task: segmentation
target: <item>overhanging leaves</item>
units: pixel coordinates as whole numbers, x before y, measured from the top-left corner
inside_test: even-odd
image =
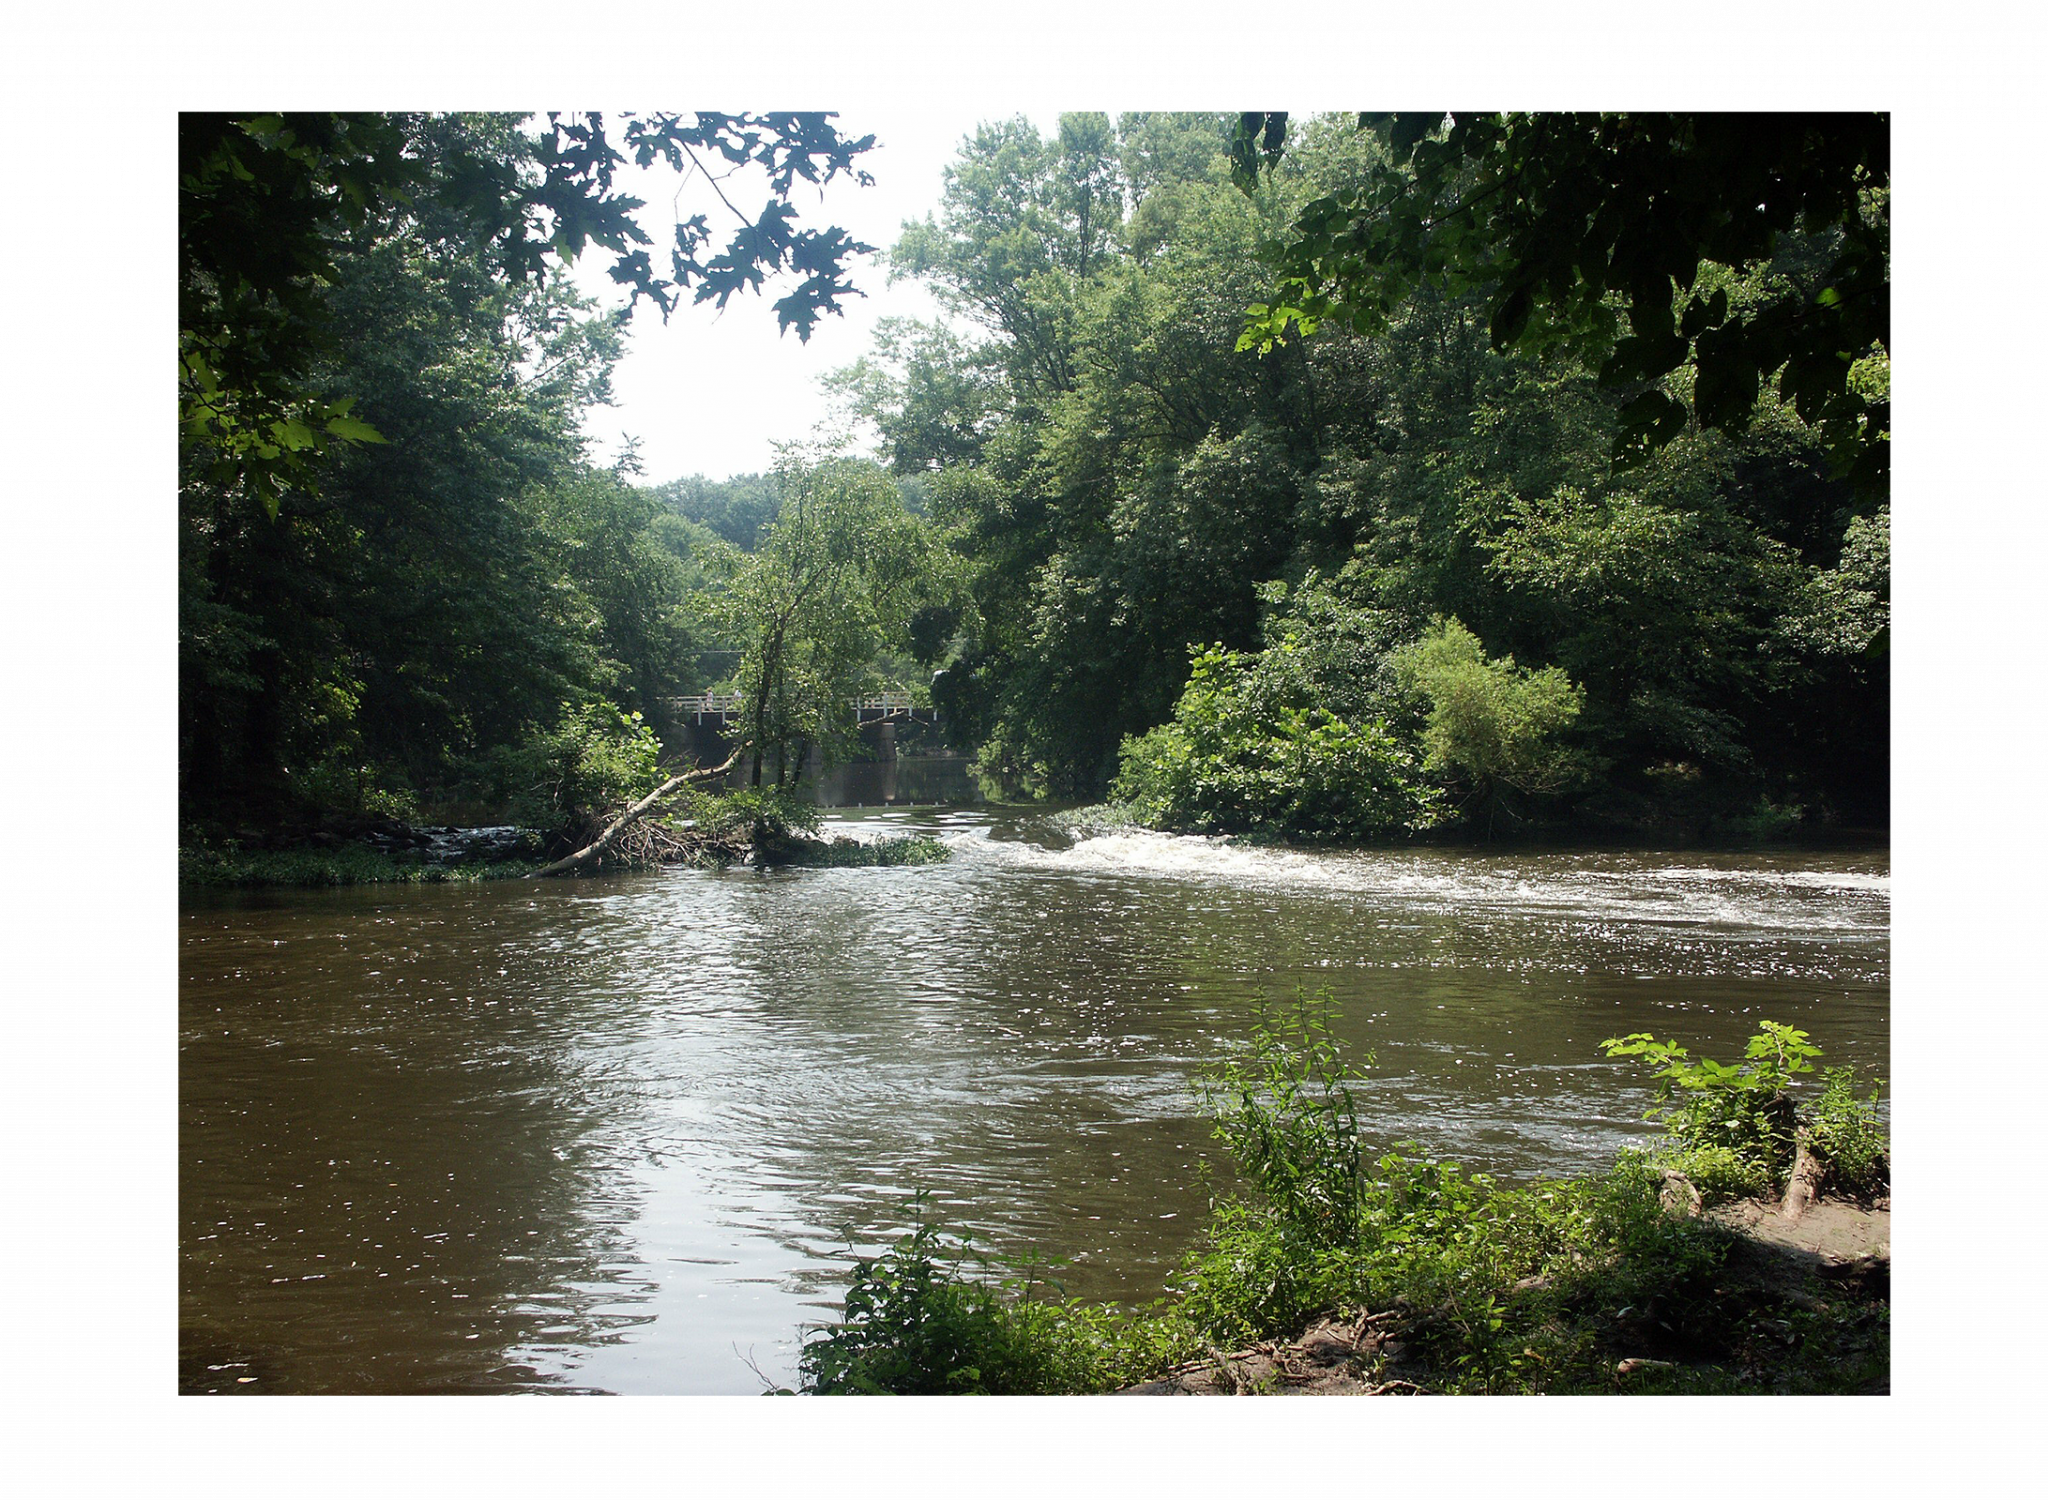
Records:
[[[1888,350],[1889,121],[1887,115],[1405,114],[1360,117],[1385,148],[1358,188],[1305,205],[1285,240],[1266,249],[1280,294],[1248,308],[1239,347],[1266,351],[1326,319],[1370,331],[1424,279],[1450,292],[1483,292],[1496,348],[1576,349],[1612,384],[1661,383],[1690,363],[1698,372],[1690,418],[1704,428],[1740,432],[1763,385],[1774,377],[1803,420],[1818,428],[1838,470],[1866,488],[1882,488],[1888,469],[1887,415],[1847,383],[1854,362]],[[1745,274],[1765,263],[1795,233],[1816,242],[1827,257],[1815,286],[1785,288],[1733,310],[1725,286],[1698,290],[1703,265]],[[1634,459],[1670,441],[1687,425],[1686,406],[1667,389],[1657,402],[1634,398],[1620,455]],[[1233,142],[1234,176],[1248,192],[1272,156],[1251,143],[1285,136],[1285,116],[1245,114]]]

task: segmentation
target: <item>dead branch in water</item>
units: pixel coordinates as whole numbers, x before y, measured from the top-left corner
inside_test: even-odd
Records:
[[[530,874],[526,878],[548,877],[570,872],[598,859],[645,813],[665,798],[689,784],[712,780],[728,772],[739,760],[742,750],[737,749],[718,767],[697,769],[671,778],[628,808],[603,831],[597,839],[573,853]]]

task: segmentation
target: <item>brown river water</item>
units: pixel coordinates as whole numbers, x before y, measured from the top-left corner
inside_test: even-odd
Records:
[[[847,812],[827,828],[867,837],[919,827],[955,846],[947,864],[892,869],[665,871],[579,880],[186,897],[180,916],[180,1388],[187,1391],[749,1393],[792,1382],[802,1330],[830,1318],[852,1250],[870,1254],[902,1232],[915,1190],[989,1253],[1051,1257],[1066,1288],[1086,1297],[1149,1300],[1202,1230],[1209,1194],[1197,1168],[1218,1158],[1197,1093],[1199,1079],[1246,1044],[1264,1006],[1327,988],[1351,1056],[1376,1055],[1360,1099],[1366,1132],[1513,1179],[1597,1169],[1644,1133],[1648,1091],[1630,1065],[1601,1058],[1602,1038],[1645,1029],[1727,1058],[1763,1018],[1804,1026],[1834,1062],[1888,1068],[1890,859],[1884,849],[1293,853],[1140,833],[1075,838],[1042,818],[986,809]]]

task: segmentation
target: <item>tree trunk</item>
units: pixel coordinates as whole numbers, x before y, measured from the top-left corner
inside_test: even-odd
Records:
[[[599,858],[627,827],[660,801],[688,784],[714,779],[730,770],[738,761],[741,751],[736,748],[724,763],[716,767],[699,769],[671,778],[655,790],[631,806],[608,826],[596,840],[572,854],[530,874],[526,878],[546,877],[567,873]]]
[[[1815,1198],[1826,1169],[1824,1162],[1811,1151],[1808,1131],[1802,1127],[1797,1131],[1795,1156],[1780,1212],[1781,1219],[1787,1222],[1796,1222]]]

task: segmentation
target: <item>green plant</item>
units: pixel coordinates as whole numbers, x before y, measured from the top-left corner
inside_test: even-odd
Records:
[[[1019,1275],[997,1281],[965,1237],[948,1233],[932,1218],[924,1192],[913,1200],[913,1230],[877,1258],[856,1258],[839,1323],[817,1329],[798,1356],[802,1387],[814,1394],[1043,1394],[1108,1390],[1130,1382],[1189,1352],[1167,1325],[1045,1294],[1059,1290],[1028,1263]],[[968,1273],[969,1260],[984,1274]]]
[[[594,698],[577,703],[562,703],[555,727],[530,733],[517,747],[499,752],[493,767],[515,816],[523,823],[552,827],[571,826],[607,810],[623,808],[660,782],[660,742],[638,712],[628,714],[607,699]]]
[[[1760,796],[1750,810],[1714,819],[1709,829],[1714,833],[1747,841],[1764,842],[1783,838],[1799,827],[1805,819],[1806,809],[1797,802],[1775,802],[1768,796]]]
[[[889,867],[938,863],[950,858],[951,848],[941,840],[930,836],[909,835],[901,837],[866,842],[844,837],[827,841],[805,840],[791,845],[784,853],[783,862],[807,866],[836,868]]]
[[[1379,722],[1346,720],[1307,700],[1298,683],[1286,682],[1242,654],[1215,647],[1195,653],[1189,679],[1170,721],[1122,742],[1120,769],[1111,795],[1147,824],[1174,830],[1208,833],[1259,833],[1306,841],[1371,838],[1427,827],[1437,819],[1437,796],[1417,778],[1413,761]],[[1290,647],[1269,648],[1266,658],[1283,658]]]
[[[1664,1164],[1682,1173],[1700,1194],[1703,1207],[1726,1201],[1769,1194],[1776,1186],[1771,1171],[1764,1163],[1729,1146],[1701,1145],[1673,1153],[1663,1160]]]
[[[408,822],[420,818],[418,794],[403,784],[402,773],[395,768],[365,764],[356,744],[334,749],[305,770],[294,773],[292,780],[300,795],[314,807],[338,809]]]
[[[822,815],[816,806],[788,788],[771,785],[697,794],[693,806],[701,827],[714,835],[744,834],[750,841],[756,858],[780,859],[798,852],[819,827]]]
[[[1217,1138],[1225,1144],[1238,1168],[1275,1215],[1317,1245],[1350,1246],[1358,1242],[1360,1198],[1364,1176],[1355,1099],[1329,1026],[1335,1004],[1327,987],[1313,994],[1298,990],[1293,1015],[1260,1019],[1249,1058],[1232,1060],[1209,1087]]]
[[[1640,1056],[1657,1068],[1652,1076],[1658,1086],[1658,1102],[1645,1117],[1663,1120],[1670,1135],[1683,1149],[1726,1148],[1779,1183],[1790,1165],[1796,1141],[1796,1103],[1791,1092],[1797,1077],[1814,1072],[1813,1059],[1822,1054],[1804,1031],[1767,1020],[1747,1042],[1744,1062],[1732,1065],[1705,1058],[1694,1060],[1686,1048],[1640,1033],[1603,1042],[1607,1057]]]
[[[1422,638],[1393,655],[1391,663],[1396,679],[1427,711],[1423,736],[1424,768],[1468,782],[1482,798],[1492,799],[1503,786],[1534,795],[1562,792],[1584,771],[1583,759],[1563,738],[1581,714],[1586,694],[1560,668],[1518,669],[1512,656],[1488,658],[1476,636],[1455,618],[1437,620]]]
[[[921,1195],[912,1232],[877,1258],[856,1260],[839,1325],[821,1330],[801,1350],[800,1367],[805,1388],[818,1394],[940,1394],[987,1393],[1011,1376],[1016,1357],[1008,1319],[995,1289],[958,1273],[965,1242],[952,1242],[924,1215]]]
[[[1810,1141],[1814,1150],[1826,1161],[1830,1185],[1851,1196],[1873,1196],[1889,1187],[1888,1133],[1876,1112],[1882,1086],[1874,1086],[1867,1099],[1857,1096],[1855,1070],[1845,1067],[1826,1069],[1821,1093],[1811,1108]]]

